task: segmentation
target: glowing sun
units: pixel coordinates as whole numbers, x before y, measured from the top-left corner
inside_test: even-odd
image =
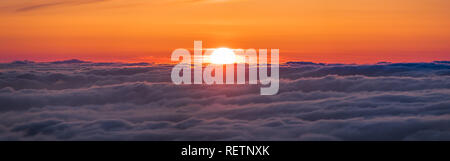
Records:
[[[226,48],[218,48],[214,50],[210,56],[210,62],[214,64],[232,64],[236,62],[236,56],[232,49]]]

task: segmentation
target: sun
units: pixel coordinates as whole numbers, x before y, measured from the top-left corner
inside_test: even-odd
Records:
[[[214,50],[210,56],[210,62],[213,64],[232,64],[236,62],[236,56],[232,49],[226,48],[218,48]]]

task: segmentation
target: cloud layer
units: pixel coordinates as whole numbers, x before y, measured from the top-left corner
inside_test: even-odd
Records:
[[[450,62],[443,61],[428,63],[382,63],[370,65],[322,64],[299,62],[289,62],[280,68],[281,81],[279,94],[274,96],[259,96],[259,87],[255,85],[173,85],[170,80],[171,66],[140,63],[134,64],[112,63],[96,63],[73,60],[56,62],[40,63],[21,61],[0,65],[0,135],[0,140],[450,140],[450,66]]]

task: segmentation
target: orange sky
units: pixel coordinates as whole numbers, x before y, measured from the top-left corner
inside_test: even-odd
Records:
[[[106,0],[1,0],[0,5],[0,62],[8,62],[14,60],[23,60],[48,61],[74,58],[95,61],[137,61],[162,62],[169,59],[172,51],[177,48],[193,48],[193,40],[203,40],[203,47],[212,48],[219,47],[242,48],[279,48],[281,60],[291,60],[333,63],[373,63],[381,61],[404,62],[443,60],[450,60],[450,1],[446,0],[274,0]]]

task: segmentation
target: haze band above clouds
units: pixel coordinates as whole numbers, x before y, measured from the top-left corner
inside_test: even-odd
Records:
[[[117,63],[96,63],[71,60],[46,63],[38,63],[22,61],[0,65],[0,140],[450,140],[450,66],[450,62],[442,61],[427,63],[382,63],[370,65],[322,64],[302,62],[290,62],[280,67],[281,84],[279,94],[274,96],[259,96],[260,87],[253,85],[172,85],[170,78],[171,66],[140,63],[135,64]]]

